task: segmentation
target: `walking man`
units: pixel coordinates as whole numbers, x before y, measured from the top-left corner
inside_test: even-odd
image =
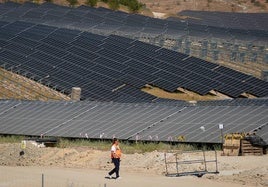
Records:
[[[115,173],[116,175],[116,179],[119,179],[120,178],[119,173],[120,163],[121,153],[122,155],[121,150],[119,146],[119,141],[116,137],[115,139],[114,137],[111,149],[111,157],[113,164],[114,162],[114,166],[115,166],[113,170],[111,170],[108,174],[110,175],[108,176],[111,180],[113,174]]]

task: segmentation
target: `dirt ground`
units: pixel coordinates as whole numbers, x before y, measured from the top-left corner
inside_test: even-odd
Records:
[[[14,144],[6,143],[0,145],[0,187],[23,186],[40,186],[42,180],[42,174],[44,174],[44,181],[45,186],[87,186],[98,187],[103,186],[110,187],[115,186],[119,187],[128,186],[161,186],[165,187],[180,186],[196,186],[197,182],[199,186],[221,186],[235,187],[242,186],[268,186],[268,155],[260,156],[220,156],[221,152],[217,152],[219,174],[207,174],[200,178],[195,176],[175,177],[166,177],[165,157],[169,163],[175,160],[174,153],[166,153],[166,158],[164,152],[152,151],[154,152],[140,154],[136,153],[132,154],[124,154],[121,163],[121,172],[122,179],[118,180],[111,180],[103,178],[113,167],[109,157],[109,151],[94,150],[89,147],[61,148],[39,148],[29,143],[24,151],[24,155],[20,156],[21,149],[20,144]],[[179,167],[179,172],[204,170],[204,163],[198,163],[200,164],[183,165]],[[178,160],[198,160],[202,158],[202,152],[198,153],[179,153]],[[206,160],[215,160],[215,152],[206,152]],[[212,162],[207,164],[208,171],[216,171],[216,164]],[[168,172],[175,172],[177,167],[173,164],[168,165]]]
[[[212,11],[233,12],[252,12],[250,13],[257,12],[267,12],[268,7],[268,3],[264,0],[256,0],[254,4],[252,1],[246,0],[191,0],[140,0],[140,2],[144,3],[148,9],[149,9],[153,12],[165,13],[168,15],[174,15],[184,10],[189,10],[208,11]]]

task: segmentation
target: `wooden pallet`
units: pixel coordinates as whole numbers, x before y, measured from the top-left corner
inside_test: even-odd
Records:
[[[222,156],[238,156],[239,154],[240,144],[240,140],[236,139],[226,139],[223,146],[223,151]]]
[[[263,149],[262,147],[258,147],[251,144],[249,141],[245,140],[241,140],[241,154],[242,156],[253,155],[259,155],[259,156],[263,155]]]

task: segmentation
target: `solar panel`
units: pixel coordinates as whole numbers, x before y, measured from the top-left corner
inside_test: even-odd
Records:
[[[92,23],[97,24],[95,28],[90,27],[92,32],[109,33],[119,26],[123,29],[130,30],[131,34],[137,30],[143,32],[159,33],[166,29],[179,27],[181,29],[188,29],[195,34],[204,30],[218,34],[223,36],[222,30],[217,27],[190,23],[187,28],[187,23],[154,19],[139,15],[130,15],[120,12],[119,13],[104,9],[85,8],[75,9],[48,4],[36,5],[15,5],[20,7],[17,15],[13,12],[15,17],[22,15],[20,18],[13,19],[22,21],[16,21],[9,24],[3,23],[0,29],[0,39],[4,41],[3,48],[1,54],[6,63],[17,65],[22,63],[22,61],[35,60],[54,66],[61,72],[68,72],[76,78],[81,70],[81,76],[85,77],[87,73],[96,73],[114,80],[139,87],[145,83],[154,85],[170,91],[178,87],[182,87],[202,95],[206,94],[211,90],[215,90],[234,97],[239,97],[241,93],[249,93],[258,97],[267,96],[268,91],[267,86],[263,81],[251,79],[252,77],[194,57],[152,45],[136,40],[114,35],[105,36],[91,33],[79,28],[70,27],[74,21],[80,23],[91,19]],[[240,31],[238,30],[228,30],[228,34],[233,35]],[[40,19],[40,23],[44,23],[47,25],[36,24],[37,20],[34,21],[30,19]],[[50,15],[55,17],[50,20],[43,20]],[[266,35],[261,32],[254,33],[262,37]],[[21,10],[30,9],[27,14]],[[24,66],[24,69],[31,70],[31,68]],[[2,20],[7,19],[3,16]],[[7,40],[10,44],[6,45]],[[122,35],[128,35],[126,32]]]
[[[186,142],[196,142],[221,143],[220,132],[218,128],[218,124],[224,124],[223,133],[247,132],[254,131],[267,142],[267,105],[235,106],[189,106],[182,102],[182,106],[168,105],[161,103],[156,104],[142,103],[138,104],[134,103],[89,102],[54,102],[14,101],[2,100],[0,103],[0,118],[3,123],[0,124],[0,134],[18,134],[34,136],[46,135],[47,136],[102,139],[110,139],[113,137],[117,137],[123,140],[129,140],[172,141],[177,142],[179,136],[183,136]]]

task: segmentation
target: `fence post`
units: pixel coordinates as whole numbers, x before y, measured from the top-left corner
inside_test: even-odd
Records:
[[[42,174],[42,187],[44,187],[44,174]]]

